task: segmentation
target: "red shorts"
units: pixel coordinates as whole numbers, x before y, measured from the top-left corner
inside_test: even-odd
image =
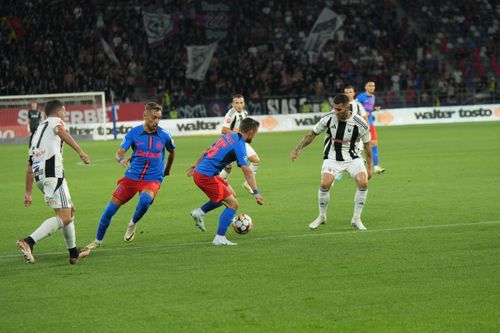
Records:
[[[160,188],[160,182],[154,181],[135,180],[124,177],[117,181],[118,185],[114,191],[112,195],[118,199],[124,204],[130,200],[137,192],[142,192],[145,190],[153,191],[155,198]]]
[[[228,182],[220,176],[213,176],[213,177],[202,174],[195,171],[193,176],[195,184],[208,196],[211,201],[217,203],[228,197],[233,194],[229,187]]]
[[[370,125],[369,128],[370,128],[371,140],[377,140],[377,134],[376,129],[374,125]]]

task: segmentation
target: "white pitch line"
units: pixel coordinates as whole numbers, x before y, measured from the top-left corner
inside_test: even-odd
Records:
[[[487,225],[495,225],[500,224],[500,221],[492,221],[484,221],[453,224],[429,225],[411,226],[395,228],[375,229],[370,229],[366,231],[351,230],[328,232],[312,231],[303,234],[291,235],[266,236],[264,237],[252,238],[252,241],[261,241],[294,238],[312,237],[321,236],[327,236],[361,234],[366,234],[384,232],[431,229],[448,228]],[[171,243],[143,246],[137,246],[131,245],[123,247],[100,248],[96,251],[100,252],[117,251],[121,251],[146,249],[168,248],[189,246],[206,245],[210,244],[210,241],[197,241],[199,242],[176,243]],[[60,255],[67,254],[67,252],[43,252],[41,253],[36,253],[36,256],[41,256]],[[0,259],[12,258],[22,256],[18,253],[14,254],[1,255]]]

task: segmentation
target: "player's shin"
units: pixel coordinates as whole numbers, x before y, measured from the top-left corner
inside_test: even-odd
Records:
[[[120,207],[114,204],[115,203],[110,202],[103,213],[99,222],[96,237],[96,241],[101,242],[103,239],[107,229],[109,227],[112,218],[119,208]]]
[[[148,193],[142,192],[140,195],[138,204],[136,208],[136,210],[131,221],[131,222],[135,224],[136,223],[142,218],[147,211],[151,204],[153,200],[153,199]]]
[[[236,213],[236,210],[227,207],[224,210],[221,214],[219,219],[219,223],[217,233],[217,235],[224,236],[226,233]]]
[[[366,201],[368,190],[367,188],[358,188],[356,191],[354,198],[354,218],[355,218],[359,219],[360,217]]]
[[[71,249],[76,247],[76,241],[75,228],[74,219],[72,219],[70,223],[62,227],[62,232],[68,249]]]
[[[54,232],[63,227],[63,224],[59,217],[55,216],[44,221],[30,236],[34,241],[35,243],[53,234]]]
[[[322,218],[326,219],[327,210],[328,204],[330,200],[330,194],[329,189],[325,189],[320,187],[318,192],[318,196],[319,216]]]
[[[378,151],[378,146],[372,146],[372,150],[373,160],[374,166],[378,166],[379,162]]]
[[[210,200],[202,206],[201,207],[201,211],[202,209],[203,213],[207,213],[221,206],[222,206],[222,202],[220,202],[216,203]]]

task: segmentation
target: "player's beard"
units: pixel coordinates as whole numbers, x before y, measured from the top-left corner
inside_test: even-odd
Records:
[[[246,137],[245,142],[250,144],[252,142],[253,138],[247,138]]]

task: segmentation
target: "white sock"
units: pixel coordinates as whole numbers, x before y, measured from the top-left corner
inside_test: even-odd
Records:
[[[324,190],[320,188],[318,192],[318,197],[319,211],[320,217],[322,217],[326,219],[327,207],[330,199],[330,195],[329,190],[325,191]]]
[[[132,225],[137,224],[133,222],[133,219],[130,220],[128,225],[130,226],[134,226]]]
[[[57,217],[53,217],[44,221],[30,236],[35,242],[35,243],[53,234],[54,232],[63,227],[63,224],[61,220]]]
[[[72,219],[70,223],[62,227],[62,232],[67,245],[67,248],[70,249],[76,247],[76,241],[75,228],[74,219]]]
[[[229,177],[229,173],[224,169],[220,172],[219,176],[223,178],[223,179],[227,179]]]
[[[366,201],[368,191],[369,190],[365,188],[361,189],[357,188],[354,198],[354,217],[356,218],[360,218],[363,209]]]
[[[260,162],[258,163],[250,163],[250,169],[254,172],[252,173],[256,174],[259,168]]]

